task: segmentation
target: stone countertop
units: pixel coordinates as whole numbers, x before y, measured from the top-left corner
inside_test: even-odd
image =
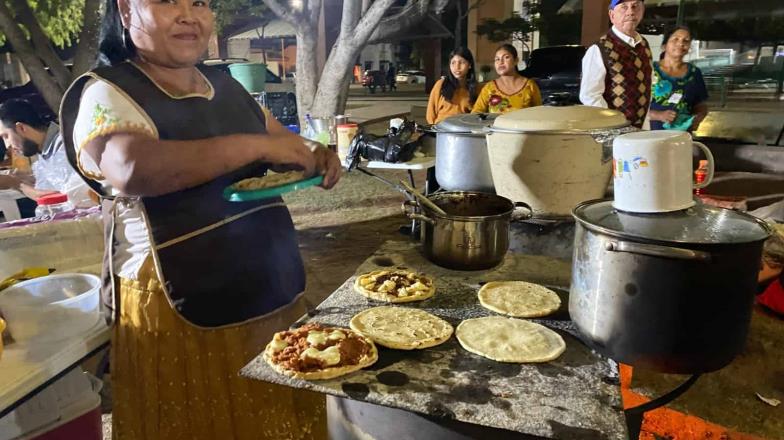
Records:
[[[290,378],[277,373],[266,364],[260,354],[240,372],[246,377],[391,407],[544,437],[579,439],[626,439],[626,431],[615,363],[594,353],[577,339],[577,330],[567,318],[568,292],[555,288],[562,300],[562,309],[545,320],[534,320],[558,332],[566,342],[566,351],[557,360],[540,364],[515,364],[495,362],[463,350],[454,336],[442,345],[423,350],[403,351],[379,347],[379,359],[373,366],[340,378],[312,382]],[[405,268],[422,272],[434,278],[437,290],[435,296],[422,302],[407,303],[401,306],[420,308],[443,318],[456,327],[462,320],[494,314],[479,305],[476,293],[483,282],[498,280],[524,280],[552,286],[568,286],[569,263],[549,258],[508,253],[502,264],[492,270],[471,272],[453,271],[436,266],[425,259],[414,244],[405,242],[387,242],[358,268],[356,275],[384,268]],[[370,300],[353,292],[353,276],[328,298],[293,327],[312,321],[347,328],[351,317],[362,310],[385,304]]]

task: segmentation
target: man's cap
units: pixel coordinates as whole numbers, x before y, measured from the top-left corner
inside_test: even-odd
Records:
[[[635,1],[633,0],[611,0],[609,7],[609,9],[613,9],[618,5],[626,1]],[[644,2],[644,0],[639,0],[642,2]]]

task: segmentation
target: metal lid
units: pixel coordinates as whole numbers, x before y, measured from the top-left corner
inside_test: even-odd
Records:
[[[584,131],[609,129],[627,127],[629,123],[621,112],[615,110],[586,106],[537,106],[505,113],[496,119],[492,126],[493,131]]]
[[[700,244],[733,244],[748,243],[767,239],[770,235],[770,229],[764,221],[750,215],[726,209],[705,205],[700,203],[689,209],[667,213],[647,214],[628,213],[616,210],[612,204],[612,200],[592,200],[579,205],[572,211],[575,219],[589,229],[621,238],[632,238],[665,242]]]
[[[478,113],[476,114],[463,114],[452,116],[436,124],[434,129],[438,132],[461,134],[480,133],[486,128],[492,125],[498,114]]]

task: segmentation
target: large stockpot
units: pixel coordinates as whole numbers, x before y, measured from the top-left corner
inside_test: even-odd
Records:
[[[686,210],[660,214],[632,214],[615,210],[610,200],[586,202],[575,208],[573,214],[577,222],[569,306],[571,317],[589,345],[610,358],[634,366],[668,373],[689,374],[713,371],[724,367],[742,350],[747,336],[764,241],[770,236],[770,229],[764,222],[746,214],[699,204]]]
[[[530,218],[532,209],[524,202],[513,202],[503,197],[487,193],[471,192],[445,192],[429,196],[427,198],[444,211],[446,215],[439,214],[425,206],[421,207],[423,213],[419,214],[412,212],[416,202],[408,201],[404,203],[404,209],[411,218],[421,220],[421,240],[425,256],[431,261],[440,266],[459,270],[480,270],[492,268],[502,261],[509,247],[509,231],[510,221]]]
[[[490,126],[497,115],[493,114],[462,114],[447,118],[434,126],[433,130],[436,134],[436,164],[435,169],[437,182],[443,189],[451,191],[463,191],[494,192],[493,183],[489,162],[485,137],[485,129]]]
[[[513,200],[526,200],[533,208],[535,218],[571,218],[571,210],[581,202],[604,197],[612,176],[612,141],[616,136],[635,130],[620,111],[584,106],[555,107],[540,106],[509,112],[496,118],[486,137],[491,172],[496,193]]]

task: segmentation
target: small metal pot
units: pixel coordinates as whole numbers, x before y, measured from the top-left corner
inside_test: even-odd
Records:
[[[429,196],[430,201],[446,212],[446,216],[438,214],[426,207],[422,207],[423,215],[415,212],[417,205],[415,201],[406,201],[403,207],[409,218],[421,220],[421,239],[425,256],[431,261],[440,266],[459,270],[480,270],[492,268],[502,261],[509,247],[509,228],[511,220],[522,220],[530,218],[532,213],[530,206],[522,202],[513,202],[505,198],[492,194],[473,192],[446,192]]]
[[[727,365],[743,348],[749,326],[763,244],[771,232],[765,223],[751,216],[724,209],[699,205],[680,212],[649,215],[624,213],[613,209],[610,201],[590,201],[575,207],[576,229],[569,308],[571,317],[587,343],[599,352],[617,361],[634,366],[667,373],[690,374],[714,371]]]
[[[450,191],[464,191],[495,192],[488,155],[484,129],[490,126],[497,115],[491,114],[462,114],[448,118],[436,125],[433,129],[437,136],[436,143],[436,179],[441,187]]]

